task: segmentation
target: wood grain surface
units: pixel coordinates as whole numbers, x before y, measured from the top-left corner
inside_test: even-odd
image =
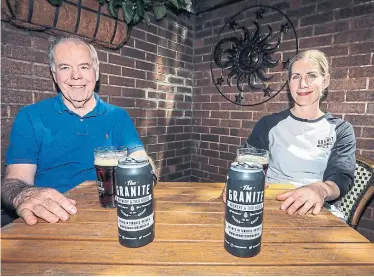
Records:
[[[2,275],[240,275],[374,275],[374,245],[360,234],[324,209],[319,215],[290,216],[279,209],[281,202],[276,200],[276,195],[294,189],[292,185],[272,185],[266,191],[261,254],[251,258],[237,258],[226,252],[223,246],[224,228],[224,205],[220,196],[223,188],[223,183],[194,183],[182,182],[158,183],[154,190],[155,206],[155,241],[143,247],[134,249],[121,246],[118,242],[118,235],[116,209],[100,208],[95,182],[85,182],[65,195],[77,201],[78,213],[65,222],[50,224],[41,220],[36,226],[27,226],[21,219],[1,229],[1,247]]]

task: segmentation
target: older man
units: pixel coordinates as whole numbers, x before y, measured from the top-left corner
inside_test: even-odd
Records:
[[[96,51],[92,46],[76,38],[69,37],[57,40],[50,46],[48,55],[50,67],[54,80],[58,86],[60,92],[57,96],[23,108],[18,114],[14,122],[10,137],[10,142],[6,155],[6,174],[2,184],[2,204],[13,210],[30,225],[37,224],[37,216],[49,222],[67,221],[71,214],[77,213],[76,201],[67,198],[62,194],[86,180],[92,180],[96,178],[93,162],[93,149],[98,146],[126,146],[130,156],[135,157],[147,155],[131,119],[126,111],[122,109],[104,102],[94,91],[95,85],[99,78],[99,63]]]

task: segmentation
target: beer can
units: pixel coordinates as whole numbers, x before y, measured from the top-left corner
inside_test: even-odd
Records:
[[[115,175],[116,198],[118,223],[119,239],[120,244],[127,247],[141,247],[153,241],[155,235],[154,231],[155,227],[154,214],[153,191],[153,174],[152,169],[147,158],[142,158],[136,159],[127,157],[119,160]]]
[[[230,167],[227,178],[226,197],[225,225],[224,248],[231,254],[240,257],[252,257],[258,254],[261,249],[261,245],[264,199],[264,194],[265,176],[262,165],[256,163],[246,162],[233,162]]]

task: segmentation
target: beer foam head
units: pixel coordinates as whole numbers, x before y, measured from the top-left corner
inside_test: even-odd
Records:
[[[118,164],[118,160],[123,157],[126,156],[122,153],[109,152],[107,153],[103,153],[95,154],[94,163],[95,165],[106,166],[117,166]]]
[[[241,155],[237,157],[237,161],[240,162],[250,162],[257,163],[263,165],[268,164],[268,160],[267,157],[252,155]]]

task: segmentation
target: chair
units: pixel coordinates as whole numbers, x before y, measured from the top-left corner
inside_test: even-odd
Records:
[[[339,210],[343,212],[346,221],[348,225],[355,229],[356,229],[362,213],[370,200],[371,200],[374,194],[374,161],[370,159],[363,156],[356,154],[356,167],[354,175],[354,184],[348,193],[344,197],[334,204]]]

